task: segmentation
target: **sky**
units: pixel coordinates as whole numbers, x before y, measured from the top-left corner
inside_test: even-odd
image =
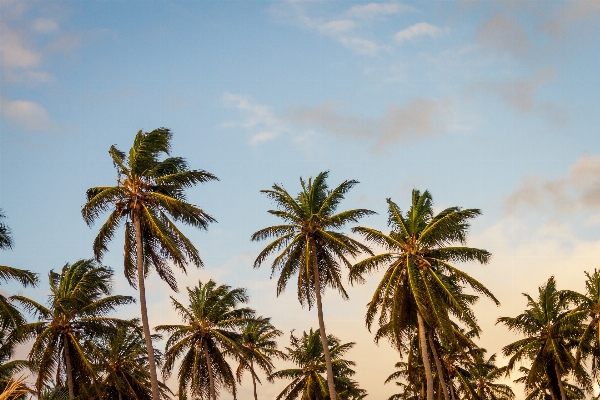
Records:
[[[408,208],[412,188],[431,191],[437,211],[450,206],[482,209],[482,215],[472,222],[468,245],[489,250],[494,256],[488,265],[463,264],[459,266],[487,286],[501,302],[500,308],[483,298],[475,307],[483,333],[479,343],[492,354],[519,337],[494,322],[501,316],[515,316],[525,308],[524,292],[533,294],[553,274],[560,288],[584,291],[584,272],[600,267],[600,69],[600,3],[596,1],[548,2],[519,1],[387,2],[312,1],[161,1],[149,2],[61,1],[29,2],[0,0],[0,205],[14,234],[15,249],[0,253],[0,264],[38,271],[43,283],[34,290],[3,283],[4,293],[21,293],[44,302],[48,294],[47,273],[79,259],[92,257],[92,242],[100,226],[87,227],[80,214],[88,187],[115,184],[117,174],[107,153],[111,144],[128,151],[137,131],[166,127],[174,131],[172,155],[185,157],[192,168],[207,170],[221,179],[189,190],[188,199],[218,220],[206,231],[182,228],[199,250],[206,268],[177,274],[181,293],[172,292],[155,274],[148,278],[150,326],[179,321],[168,296],[186,302],[185,287],[210,280],[249,290],[251,306],[285,332],[279,343],[285,346],[291,330],[298,332],[318,327],[316,311],[301,307],[292,284],[278,299],[268,265],[253,270],[253,261],[266,243],[250,242],[251,233],[278,222],[266,212],[274,206],[260,191],[278,183],[294,194],[300,190],[299,180],[328,170],[330,187],[350,178],[360,181],[339,207],[368,208],[379,214],[363,219],[361,225],[387,231],[386,198],[391,198],[404,210]],[[324,293],[324,311],[328,332],[356,345],[347,357],[357,362],[355,378],[374,400],[395,394],[395,386],[383,384],[399,357],[385,341],[376,346],[364,323],[365,308],[381,274],[374,274],[361,286],[346,285],[351,299],[344,302],[334,290]],[[115,269],[115,292],[136,296],[122,275],[122,234],[117,234],[103,263]],[[275,398],[286,382],[265,383],[258,389],[261,398]],[[241,400],[252,396],[251,380],[246,375],[238,394]],[[119,309],[119,317],[138,316],[137,304]],[[523,388],[514,386],[520,399]]]

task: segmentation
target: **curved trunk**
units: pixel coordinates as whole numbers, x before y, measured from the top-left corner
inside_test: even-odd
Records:
[[[561,399],[563,400],[567,400],[567,396],[563,385],[560,372],[559,372],[557,364],[555,362],[554,367],[556,374],[558,385],[560,391]]]
[[[159,400],[160,398],[157,375],[152,342],[148,319],[145,291],[144,266],[143,263],[143,250],[140,218],[135,214],[133,220],[136,233],[136,257],[140,303],[142,321],[144,336],[146,344],[149,366],[151,383],[152,395],[152,400]]]
[[[252,378],[254,395],[254,399],[257,400],[258,400],[257,395],[257,388],[255,374],[253,366],[253,361],[251,360],[250,362]]]
[[[330,400],[337,400],[338,398],[334,384],[334,379],[330,354],[328,346],[323,315],[322,307],[320,277],[319,278],[318,262],[316,252],[316,247],[314,240],[310,239],[311,248],[313,265],[313,269],[315,289],[320,335],[326,363],[328,388],[330,396]]]
[[[418,323],[419,331],[419,339],[421,350],[422,359],[424,366],[426,376],[427,396],[427,400],[434,400],[434,385],[430,362],[429,357],[427,350],[427,342],[425,330],[425,326],[420,312],[417,312]]]
[[[216,396],[215,389],[213,373],[212,369],[211,362],[209,355],[208,350],[205,345],[203,347],[204,353],[207,365],[208,374],[209,376],[209,392],[210,400],[216,400]]]
[[[65,358],[65,364],[67,379],[67,383],[69,394],[70,400],[72,400],[75,398],[74,387],[73,377],[72,372],[72,368],[69,349],[68,342],[65,334],[63,337],[63,342]]]
[[[447,387],[441,362],[439,358],[433,341],[431,335],[427,335],[428,340],[432,351],[433,357],[435,362],[440,383],[444,396],[445,400],[450,400],[450,399]]]

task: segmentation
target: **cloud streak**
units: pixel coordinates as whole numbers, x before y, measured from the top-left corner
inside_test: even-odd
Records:
[[[394,37],[396,41],[401,43],[403,42],[412,40],[420,37],[427,36],[434,38],[444,33],[444,30],[430,24],[422,22],[413,25],[395,34]]]
[[[586,211],[600,211],[600,155],[584,155],[575,162],[566,175],[553,179],[544,178],[539,176],[526,176],[520,186],[505,200],[504,207],[506,214],[515,214],[518,210],[548,208],[559,214]]]
[[[285,114],[286,119],[295,124],[327,133],[337,137],[347,137],[372,141],[377,149],[398,143],[433,137],[445,132],[448,128],[451,111],[451,102],[447,99],[438,100],[434,99],[418,98],[403,104],[391,106],[381,118],[359,118],[354,115],[338,111],[336,102],[327,102],[315,107],[303,108],[289,108]]]

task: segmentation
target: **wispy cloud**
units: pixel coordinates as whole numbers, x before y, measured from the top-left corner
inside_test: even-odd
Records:
[[[289,132],[289,128],[284,121],[277,117],[269,106],[257,103],[249,97],[237,94],[225,93],[222,98],[226,107],[235,108],[241,111],[247,118],[241,121],[226,122],[221,125],[227,128],[238,127],[250,129],[254,132],[250,140],[251,145],[256,145],[259,143],[275,139],[283,133]]]
[[[521,209],[538,209],[549,208],[555,212],[561,214],[579,211],[600,211],[600,155],[584,155],[575,162],[566,175],[556,178],[546,178],[538,176],[526,176],[521,184],[507,199],[504,204],[505,211],[509,214],[513,214]]]
[[[540,100],[539,91],[554,80],[556,75],[556,70],[552,68],[537,69],[531,77],[512,80],[506,80],[498,82],[479,82],[472,85],[471,91],[475,90],[491,92],[497,96],[504,103],[517,112],[524,115],[537,114],[541,115],[553,124],[559,126],[564,125],[568,118],[566,112],[551,101]]]
[[[371,29],[373,19],[401,13],[418,11],[414,8],[397,2],[381,3],[374,3],[353,6],[335,16],[330,17],[314,16],[309,15],[307,3],[295,1],[287,1],[276,5],[274,13],[280,16],[291,17],[293,22],[305,28],[332,39],[358,54],[372,56],[382,52],[392,52],[392,44],[376,40]]]
[[[419,37],[426,36],[433,38],[442,34],[446,31],[428,23],[421,22],[413,25],[401,31],[397,32],[394,36],[395,40],[401,43],[407,41],[412,40]]]
[[[8,100],[0,97],[0,114],[9,122],[20,128],[33,132],[52,132],[59,129],[59,125],[51,119],[46,109],[39,104],[30,101],[20,100]]]
[[[357,5],[350,8],[346,13],[346,15],[356,18],[367,19],[371,19],[376,17],[383,16],[405,12],[412,12],[417,11],[415,8],[398,2],[391,2],[389,3],[371,3],[363,5]]]
[[[485,51],[501,53],[507,53],[516,56],[523,57],[527,55],[531,47],[529,36],[523,26],[513,17],[503,14],[496,14],[482,24],[476,34],[476,39]]]
[[[330,134],[339,137],[365,139],[373,142],[376,149],[380,149],[388,145],[436,136],[446,132],[450,121],[451,103],[448,99],[432,99],[420,98],[408,102],[404,104],[391,106],[381,118],[360,118],[352,114],[339,112],[336,103],[330,102],[311,108],[289,108],[285,114],[286,119],[295,124]]]

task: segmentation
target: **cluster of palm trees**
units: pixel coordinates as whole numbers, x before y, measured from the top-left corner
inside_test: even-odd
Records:
[[[128,154],[113,146],[108,150],[117,171],[117,185],[90,187],[81,215],[90,227],[105,213],[109,214],[93,243],[94,259],[80,260],[48,275],[50,293],[44,305],[23,296],[0,296],[0,399],[23,399],[30,395],[42,399],[167,399],[171,398],[216,400],[226,391],[235,397],[245,372],[250,375],[256,400],[261,370],[269,381],[281,379],[289,381],[276,400],[359,400],[368,395],[353,378],[355,362],[343,358],[355,343],[344,343],[326,331],[321,294],[329,287],[346,299],[345,270],[350,284],[363,283],[369,274],[381,271],[382,277],[367,307],[365,321],[376,342],[386,338],[401,359],[385,382],[395,382],[399,391],[388,400],[479,399],[507,400],[516,397],[510,386],[500,382],[520,367],[515,382],[524,383],[528,399],[582,399],[592,392],[600,361],[600,272],[587,273],[586,294],[557,289],[553,277],[540,288],[537,300],[527,294],[527,308],[521,316],[499,318],[498,322],[525,337],[501,349],[510,362],[501,368],[475,341],[482,332],[472,307],[482,295],[499,306],[499,302],[484,285],[454,265],[463,262],[487,263],[492,255],[486,250],[468,247],[466,242],[471,220],[481,214],[479,210],[450,207],[435,214],[431,193],[413,190],[409,208],[404,213],[391,199],[387,199],[389,233],[362,226],[351,227],[352,236],[344,229],[375,212],[365,209],[338,211],[338,206],[357,181],[348,180],[331,189],[327,184],[328,172],[300,182],[300,192],[294,196],[279,185],[263,191],[276,207],[268,212],[281,220],[280,224],[261,229],[251,236],[252,241],[269,241],[254,262],[255,269],[268,262],[277,281],[277,295],[284,291],[291,278],[297,279],[298,301],[303,305],[316,306],[319,329],[290,335],[290,344],[283,352],[277,345],[282,333],[265,317],[245,305],[249,299],[246,290],[210,281],[187,288],[187,305],[171,297],[172,306],[181,318],[181,324],[161,325],[150,331],[144,280],[153,269],[176,292],[178,288],[172,265],[185,272],[187,265],[203,266],[198,250],[176,225],[181,223],[205,230],[216,219],[186,200],[186,189],[218,178],[204,170],[191,170],[183,158],[170,156],[171,131],[162,127],[147,133],[139,131]],[[111,240],[122,226],[124,233],[124,271],[127,281],[138,290],[141,319],[124,320],[114,316],[118,307],[135,302],[134,298],[112,294],[113,270],[100,264]],[[0,265],[0,281],[16,280],[24,286],[40,285],[37,273]],[[0,249],[11,249],[14,241],[0,211]],[[30,346],[27,360],[14,360],[15,347]],[[276,358],[295,364],[294,368],[275,370]],[[178,388],[174,394],[164,382],[175,374]],[[157,340],[166,339],[164,352],[155,349]],[[34,318],[29,322],[22,313],[27,312]]]

